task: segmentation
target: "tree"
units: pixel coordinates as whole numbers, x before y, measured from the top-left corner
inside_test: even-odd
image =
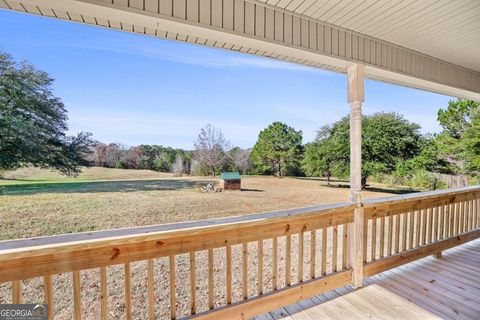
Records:
[[[252,166],[250,156],[251,150],[247,149],[243,149],[238,147],[235,147],[228,151],[227,156],[229,163],[229,167],[233,170],[240,172],[241,174],[245,174],[248,170],[250,170]]]
[[[179,154],[177,154],[174,164],[172,166],[172,172],[177,176],[181,176],[184,172],[184,162],[183,157]]]
[[[305,172],[308,176],[319,177],[327,177],[327,184],[330,185],[330,180],[332,176],[335,171],[336,158],[333,149],[334,145],[331,140],[318,140],[305,145],[305,153],[303,161],[302,166]]]
[[[419,125],[408,121],[398,114],[394,113],[376,113],[372,116],[363,116],[362,143],[362,188],[366,186],[367,178],[374,173],[390,173],[395,170],[397,162],[413,158],[420,153],[422,138]],[[316,140],[317,144],[312,144],[311,149],[306,155],[304,163],[308,163],[309,171],[314,172],[322,172],[327,168],[332,171],[331,174],[340,177],[348,177],[350,165],[349,131],[350,127],[349,117],[345,117],[328,127],[324,127],[320,130]],[[322,157],[321,162],[316,161],[315,157]]]
[[[195,149],[194,158],[201,166],[205,167],[212,176],[215,176],[218,171],[222,168],[226,160],[225,152],[229,147],[229,142],[224,137],[222,131],[208,124],[206,127],[202,128],[195,144]]]
[[[438,120],[445,133],[455,139],[460,139],[465,132],[471,126],[472,122],[473,113],[479,108],[479,104],[480,103],[468,100],[458,99],[456,101],[450,100],[446,109],[440,108],[437,115],[438,116]]]
[[[106,146],[105,153],[105,163],[107,167],[114,168],[123,168],[124,166],[124,160],[126,152],[126,148],[120,144],[116,143],[111,143]]]
[[[438,120],[443,130],[436,138],[437,143],[441,146],[441,150],[449,161],[458,167],[460,172],[471,175],[475,177],[480,177],[480,103],[468,100],[457,99],[456,101],[449,101],[447,108],[438,110]]]
[[[260,132],[258,139],[251,153],[252,161],[258,166],[264,165],[270,168],[277,177],[283,176],[285,172],[285,168],[289,165],[299,167],[303,155],[302,136],[302,131],[297,131],[293,128],[281,122],[274,122],[265,129]]]
[[[106,150],[107,146],[103,143],[95,143],[91,148],[91,152],[87,159],[92,165],[102,167],[106,165]]]
[[[90,151],[91,134],[82,132],[75,136],[67,136],[67,112],[64,105],[60,99],[54,96],[51,87],[53,80],[44,72],[35,69],[32,65],[26,63],[16,64],[9,55],[0,52],[0,171],[14,169],[25,166],[32,166],[55,169],[64,174],[71,175],[77,174],[80,170],[80,165],[87,165],[86,156]]]

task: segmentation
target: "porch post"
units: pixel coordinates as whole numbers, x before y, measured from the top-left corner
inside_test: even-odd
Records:
[[[361,148],[362,118],[361,107],[364,100],[364,66],[360,64],[352,64],[348,69],[348,102],[351,108],[350,117],[350,202],[354,203],[357,205],[354,211],[354,222],[348,225],[349,253],[349,265],[353,271],[352,275],[354,288],[363,286],[363,270],[364,254],[363,250],[364,224],[364,211],[361,196]]]

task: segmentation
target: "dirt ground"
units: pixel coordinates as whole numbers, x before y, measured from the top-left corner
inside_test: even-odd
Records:
[[[326,187],[324,182],[318,179],[302,178],[242,177],[242,191],[230,191],[218,193],[201,193],[199,187],[217,179],[202,177],[178,177],[146,171],[135,174],[130,171],[96,168],[86,170],[79,178],[71,179],[33,170],[29,172],[21,171],[8,177],[15,179],[0,181],[0,230],[1,240],[76,232],[148,225],[254,213],[346,201],[348,197],[348,189],[344,187]],[[100,314],[99,269],[81,271],[82,310],[84,319],[98,319]],[[155,299],[155,314],[158,319],[169,318],[169,257],[154,259]],[[144,319],[148,317],[147,287],[147,261],[132,262],[132,298],[134,319]],[[125,319],[123,265],[108,267],[108,291],[109,319]],[[176,255],[175,262],[177,317],[188,315],[190,307],[190,281],[189,260],[187,255]],[[53,275],[56,319],[71,319],[73,315],[72,273]],[[196,252],[197,303],[199,312],[208,309],[208,266],[207,251]],[[214,249],[214,280],[215,306],[226,304],[225,279],[225,248]],[[240,301],[242,289],[242,247],[233,245],[233,301]],[[255,296],[258,290],[257,243],[248,243],[248,260],[249,296]],[[23,281],[25,303],[43,302],[43,289],[42,278]],[[263,266],[264,292],[272,291],[272,240],[264,240],[264,259]],[[279,288],[285,285],[285,237],[279,237],[278,242],[278,274]],[[292,284],[298,282],[298,235],[292,235]],[[310,233],[305,233],[304,276],[307,280],[310,267]],[[10,283],[0,284],[0,303],[11,302]],[[331,245],[333,233],[330,227],[328,231],[327,272],[332,272]],[[319,230],[317,237],[317,277],[320,273],[321,239]],[[389,190],[380,190],[375,192],[364,192],[365,197],[389,196]],[[343,229],[339,227],[338,264],[341,267],[341,242]]]

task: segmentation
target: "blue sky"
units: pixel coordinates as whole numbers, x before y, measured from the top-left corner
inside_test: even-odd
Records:
[[[346,101],[346,80],[345,75],[249,55],[112,30],[47,18],[0,10],[0,50],[10,53],[16,60],[27,60],[54,77],[54,93],[62,99],[69,112],[69,132],[91,131],[95,139],[105,142],[120,142],[130,146],[145,143],[184,148],[192,148],[200,128],[209,123],[221,129],[233,146],[252,147],[260,130],[274,121],[282,121],[303,132],[305,143],[312,140],[318,127],[336,121],[348,113],[349,107]],[[366,80],[364,113],[369,114],[379,111],[397,111],[410,120],[421,124],[423,133],[439,131],[436,116],[437,109],[445,106],[452,97]]]

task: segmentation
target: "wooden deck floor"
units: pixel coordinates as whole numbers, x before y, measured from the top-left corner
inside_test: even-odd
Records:
[[[313,319],[424,319],[480,319],[480,239],[446,251],[441,259],[430,257],[384,272],[368,279],[366,285],[358,290],[354,290],[350,287],[341,288],[260,316],[255,318],[259,320],[288,319],[308,320]]]

